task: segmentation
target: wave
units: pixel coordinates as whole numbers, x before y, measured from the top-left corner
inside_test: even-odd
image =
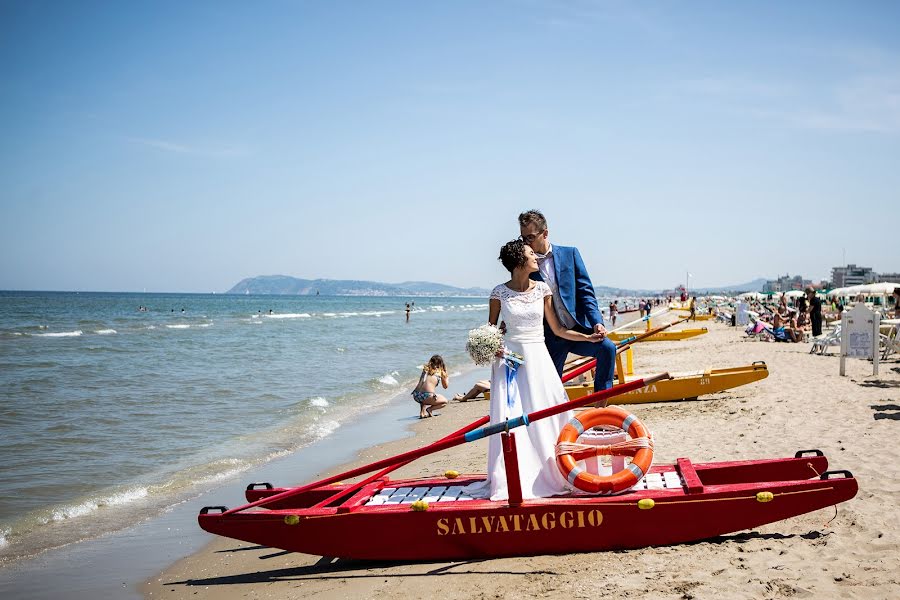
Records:
[[[328,420],[321,422],[317,422],[309,425],[306,429],[307,434],[316,439],[322,439],[330,435],[340,427],[340,422],[333,420]]]
[[[83,335],[83,331],[79,330],[64,332],[38,333],[32,334],[33,336],[38,337],[77,337]]]
[[[398,371],[392,371],[391,373],[381,376],[377,381],[385,385],[398,386],[399,382],[395,377],[400,375]]]
[[[176,324],[172,325],[166,325],[166,328],[173,329],[187,329],[191,327],[191,325],[189,324]]]
[[[89,514],[99,509],[110,506],[124,505],[148,496],[149,492],[148,488],[141,486],[119,492],[103,497],[89,499],[77,504],[64,506],[53,511],[46,522],[57,522],[79,517]]]
[[[320,397],[315,397],[308,399],[308,403],[312,406],[322,408],[329,406],[329,402],[324,398],[319,396]]]
[[[106,335],[115,334],[118,332],[114,329],[109,328],[107,329],[103,329],[97,330],[93,333],[95,333],[99,335]]]
[[[312,316],[308,313],[287,313],[283,314],[272,314],[264,315],[265,317],[273,319],[286,319],[305,318],[309,318]]]

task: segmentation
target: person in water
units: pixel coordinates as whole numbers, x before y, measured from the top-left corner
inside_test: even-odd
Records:
[[[419,419],[435,416],[432,410],[445,407],[449,401],[443,396],[435,392],[439,383],[446,390],[449,385],[449,378],[443,358],[439,355],[433,355],[423,369],[418,382],[411,394],[420,407]]]

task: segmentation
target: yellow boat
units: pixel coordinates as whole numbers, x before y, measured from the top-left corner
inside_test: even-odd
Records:
[[[671,341],[682,340],[705,334],[709,331],[705,327],[703,328],[686,329],[674,331],[663,331],[656,333],[651,336],[638,340],[636,342],[664,341]],[[641,334],[641,331],[627,332],[612,332],[608,333],[609,339],[615,342],[622,341]]]
[[[673,379],[660,381],[631,392],[616,397],[614,404],[631,404],[696,399],[700,396],[719,392],[764,379],[769,375],[765,362],[759,361],[750,365],[731,368],[717,369],[677,374],[672,374]],[[565,386],[570,399],[581,398],[595,391],[592,383]]]
[[[700,396],[716,393],[758,381],[768,376],[767,366],[762,360],[749,365],[731,368],[715,369],[677,374],[672,374],[673,379],[659,381],[634,391],[616,397],[615,404],[633,404],[696,399]],[[578,399],[594,392],[593,383],[565,385],[565,389],[570,400]],[[489,401],[491,392],[487,391],[483,394]]]
[[[698,314],[694,316],[693,321],[702,321],[711,320],[715,318],[714,314],[705,313],[703,314]],[[686,317],[689,315],[683,315]]]

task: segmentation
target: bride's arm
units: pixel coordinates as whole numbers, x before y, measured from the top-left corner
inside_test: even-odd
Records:
[[[592,342],[601,341],[604,337],[598,334],[588,335],[578,332],[566,329],[560,324],[552,304],[552,296],[547,295],[544,299],[544,315],[553,333],[559,337],[573,341],[588,341]]]
[[[501,308],[501,303],[499,299],[489,299],[489,314],[488,323],[496,326],[498,321]]]

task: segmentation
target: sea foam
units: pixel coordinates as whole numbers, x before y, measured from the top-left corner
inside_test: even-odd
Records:
[[[379,382],[385,385],[397,386],[399,383],[395,377],[400,375],[398,371],[394,371],[389,374],[384,375],[378,379]]]
[[[136,487],[104,497],[89,499],[79,503],[61,507],[53,511],[47,522],[56,522],[79,517],[89,514],[105,506],[113,506],[126,504],[145,497],[150,493],[146,487]]]
[[[33,334],[34,336],[39,337],[77,337],[83,335],[83,331],[79,330],[64,332],[42,333]]]

